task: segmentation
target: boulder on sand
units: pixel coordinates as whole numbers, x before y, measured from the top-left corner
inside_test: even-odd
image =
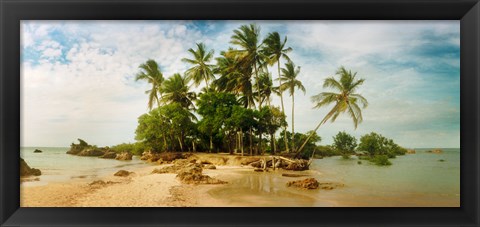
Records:
[[[117,171],[114,175],[115,176],[124,177],[128,176],[134,172],[130,172],[125,170],[121,170]]]
[[[202,169],[199,165],[191,164],[190,166],[183,169],[179,171],[177,177],[181,182],[189,184],[226,184],[227,182],[216,179],[211,177],[207,175],[203,175],[202,173]]]
[[[132,156],[133,156],[131,153],[127,152],[121,152],[123,153],[118,154],[115,159],[118,160],[132,160]]]
[[[23,158],[20,158],[20,176],[39,176],[41,175],[41,171],[38,169],[32,168],[28,166],[28,165]]]
[[[293,181],[287,182],[287,186],[290,187],[295,187],[305,189],[317,189],[319,186],[319,182],[314,178],[308,178],[303,180]]]

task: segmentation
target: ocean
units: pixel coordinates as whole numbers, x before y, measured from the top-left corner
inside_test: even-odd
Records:
[[[377,166],[365,160],[360,160],[355,157],[346,160],[337,156],[314,160],[310,170],[303,172],[315,178],[320,182],[333,182],[343,184],[345,186],[331,190],[301,190],[287,187],[286,182],[305,178],[282,177],[281,172],[259,173],[253,173],[239,179],[226,187],[212,190],[211,195],[218,199],[227,200],[232,204],[239,204],[243,206],[283,206],[294,207],[313,206],[328,207],[332,206],[363,207],[367,206],[372,207],[460,207],[460,149],[442,149],[443,153],[439,154],[427,153],[427,149],[416,149],[416,154],[409,154],[391,159],[392,165],[388,166]]]
[[[416,149],[416,154],[409,154],[391,159],[392,166],[377,166],[365,160],[359,160],[355,157],[346,160],[339,157],[330,157],[314,160],[310,170],[298,173],[308,175],[315,178],[320,182],[334,182],[346,185],[332,190],[301,190],[287,187],[286,182],[303,178],[282,177],[282,170],[272,171],[265,173],[250,172],[246,174],[242,170],[242,177],[235,179],[228,184],[220,187],[215,187],[208,192],[214,197],[236,206],[280,206],[299,207],[308,206],[389,207],[458,207],[460,203],[460,149],[442,149],[443,153],[439,154],[427,153],[427,149]],[[38,181],[23,182],[21,186],[32,186],[43,185],[53,182],[84,181],[89,182],[110,175],[120,169],[131,170],[152,165],[139,160],[135,155],[131,161],[122,161],[92,157],[80,157],[64,153],[70,148],[24,147],[20,154],[31,167],[40,169],[42,173]],[[40,149],[44,153],[32,153],[36,149]]]
[[[104,159],[96,157],[84,157],[67,154],[65,153],[70,149],[66,147],[21,147],[20,156],[24,159],[31,168],[36,168],[42,170],[42,175],[38,177],[38,181],[31,181],[23,182],[21,186],[34,186],[45,185],[51,182],[65,182],[74,180],[83,181],[92,181],[103,177],[107,175],[111,175],[114,171],[122,169],[127,170],[132,170],[139,167],[151,165],[142,161],[135,155],[132,160],[126,161],[121,161],[113,159]],[[41,153],[34,153],[35,148],[44,151]]]

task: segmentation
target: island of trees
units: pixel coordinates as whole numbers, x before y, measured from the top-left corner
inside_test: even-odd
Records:
[[[351,118],[355,130],[363,120],[362,110],[368,106],[367,99],[357,92],[358,88],[364,84],[365,79],[357,78],[357,74],[340,65],[334,76],[326,78],[323,82],[324,90],[311,97],[314,108],[329,108],[327,113],[310,132],[295,132],[295,95],[307,92],[300,78],[301,68],[295,65],[289,55],[293,49],[287,46],[287,36],[283,37],[277,32],[271,32],[262,39],[259,26],[250,23],[234,30],[230,41],[231,47],[220,52],[219,57],[214,58],[214,50],[210,50],[204,43],[197,43],[194,48],[188,50],[190,57],[181,60],[190,66],[188,70],[170,75],[163,75],[160,63],[150,59],[140,65],[136,80],[148,82],[152,87],[147,91],[149,112],[139,116],[136,132],[136,143],[116,145],[110,149],[117,151],[130,152],[139,156],[145,151],[158,153],[165,152],[224,152],[241,155],[283,155],[287,157],[299,159],[312,157],[313,153],[318,157],[337,155],[347,158],[357,151],[363,151],[362,157],[380,165],[390,165],[388,159],[407,152],[391,140],[373,132],[361,137],[358,146],[356,138],[344,132],[339,132],[334,138],[334,144],[330,146],[317,146],[322,139],[317,133],[318,129],[328,121],[334,122],[341,114]],[[280,98],[280,106],[272,105],[271,100],[274,95]],[[287,125],[287,112],[291,112],[291,125]],[[292,105],[287,107],[284,103],[285,98],[290,98]],[[199,92],[193,92],[195,86]]]

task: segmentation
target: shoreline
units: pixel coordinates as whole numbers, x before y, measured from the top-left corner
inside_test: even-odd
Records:
[[[152,174],[152,170],[173,165],[171,164],[154,164],[147,166],[139,166],[131,170],[135,174],[125,177],[112,176],[119,169],[111,169],[109,175],[95,179],[72,179],[66,182],[51,182],[46,185],[37,186],[21,184],[21,207],[440,207],[460,207],[460,198],[442,197],[436,195],[408,193],[396,194],[378,193],[373,196],[371,192],[365,193],[367,189],[349,184],[342,179],[321,170],[294,171],[280,170],[265,172],[254,172],[254,168],[249,166],[241,166],[235,156],[226,156],[222,154],[199,154],[201,160],[209,160],[213,162],[219,162],[215,169],[203,168],[203,174],[229,183],[225,184],[203,184],[195,185],[181,183],[174,173]],[[320,182],[332,182],[346,185],[332,190],[317,189],[313,190],[305,190],[287,187],[285,182],[304,179],[308,177],[314,177]],[[284,177],[281,173],[293,173],[307,175],[303,177]],[[96,179],[105,182],[91,185]],[[230,157],[226,162],[225,157]]]

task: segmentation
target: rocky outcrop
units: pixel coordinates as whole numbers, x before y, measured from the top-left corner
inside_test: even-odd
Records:
[[[416,154],[416,151],[413,149],[407,149],[406,154]]]
[[[94,147],[88,144],[88,143],[81,139],[78,139],[79,143],[79,144],[72,143],[70,146],[70,150],[65,153],[69,154],[76,155],[83,151],[83,150]]]
[[[286,184],[289,187],[295,187],[305,189],[317,189],[319,186],[319,182],[314,178],[307,178],[307,179],[295,181],[291,181]]]
[[[124,170],[121,170],[117,171],[114,175],[114,176],[125,177],[129,176],[130,175],[134,173],[132,172],[131,172]]]
[[[100,156],[100,158],[109,159],[115,159],[117,157],[117,153],[112,151],[109,151],[104,154],[105,155]]]
[[[133,155],[131,153],[127,152],[123,152],[119,154],[118,153],[115,159],[118,160],[132,160]]]
[[[103,156],[105,153],[106,152],[101,149],[97,148],[88,148],[83,150],[80,152],[76,154],[79,156]]]
[[[440,154],[444,152],[440,149],[434,149],[432,150],[427,151],[427,153],[438,154]]]
[[[158,153],[151,151],[147,151],[142,153],[142,155],[140,159],[149,162],[156,162],[160,164],[170,163],[178,159],[186,159],[193,155],[189,153],[169,152]]]
[[[206,166],[205,164],[203,168],[206,169],[216,169],[216,166],[211,164],[207,164]]]
[[[21,177],[32,176],[39,176],[41,175],[41,171],[38,169],[32,168],[29,166],[28,165],[23,158],[20,158],[20,175]]]
[[[179,171],[178,175],[176,176],[182,183],[191,184],[226,184],[227,182],[216,179],[211,177],[207,175],[203,175],[202,172],[202,168],[197,164],[190,164],[190,167],[185,168]]]
[[[44,152],[38,149],[35,149],[33,153],[41,153]]]

